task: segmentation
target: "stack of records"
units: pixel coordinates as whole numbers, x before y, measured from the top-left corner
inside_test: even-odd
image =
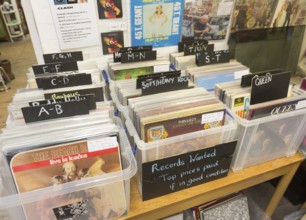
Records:
[[[98,75],[99,70],[94,68],[92,72],[71,74],[53,72],[41,74],[44,77],[35,78],[36,82],[43,78],[51,82],[58,82],[56,88],[29,88],[20,90],[13,96],[13,101],[8,107],[9,115],[6,126],[2,131],[0,138],[1,142],[1,164],[3,168],[1,178],[6,180],[5,190],[8,196],[19,193],[29,195],[32,199],[22,201],[22,215],[27,219],[70,219],[74,218],[91,219],[107,219],[120,217],[126,212],[128,205],[123,178],[119,178],[127,159],[122,157],[122,153],[126,154],[124,144],[127,139],[122,139],[123,131],[115,122],[112,103],[104,100],[104,83]],[[70,84],[72,78],[81,75],[87,75],[91,80],[84,85],[78,81]],[[116,180],[107,184],[102,183],[104,179]],[[66,64],[45,64],[43,68],[49,66],[64,65]],[[68,88],[66,83],[61,83],[61,79],[68,79]],[[91,186],[84,189],[87,183]],[[16,215],[13,219],[19,219]]]
[[[232,62],[227,63],[211,65],[199,67],[189,68],[188,67],[187,72],[192,82],[198,87],[202,87],[206,89],[208,91],[214,91],[215,89],[215,85],[219,83],[223,83],[228,82],[239,80],[241,76],[249,74],[249,68],[238,62],[234,60],[230,61]]]
[[[188,89],[152,95],[129,99],[129,115],[134,125],[139,136],[145,143],[152,142],[185,134],[211,128],[223,126],[226,113],[225,105],[219,102],[212,94],[208,94],[203,88],[194,88],[192,89]]]
[[[306,92],[290,84],[290,80],[291,72],[280,70],[273,70],[269,71],[264,71],[243,76],[242,77],[241,81],[230,82],[226,83],[216,84],[215,95],[240,117],[245,119],[250,120],[297,110],[302,109],[306,107]]]

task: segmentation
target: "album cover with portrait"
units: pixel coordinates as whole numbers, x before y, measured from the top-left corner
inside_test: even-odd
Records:
[[[119,146],[116,135],[112,137],[106,137],[96,138],[92,140],[84,140],[29,150],[25,150],[12,155],[9,163],[16,187],[19,193],[29,192],[51,186],[56,187],[61,187],[66,183],[82,180],[82,179],[99,175],[103,175],[121,170],[121,163]],[[61,195],[27,204],[23,206],[27,219],[50,219],[55,220],[79,217],[89,219],[103,219],[120,216],[126,211],[126,204],[123,180],[115,183],[102,186],[98,186],[83,190]]]
[[[117,32],[113,32],[101,33],[102,48],[103,52],[104,55],[111,54],[115,53],[119,51],[119,49],[124,47],[124,42],[123,31],[115,31]]]
[[[98,11],[99,19],[111,19],[122,18],[123,14],[122,9],[122,0],[97,0]]]

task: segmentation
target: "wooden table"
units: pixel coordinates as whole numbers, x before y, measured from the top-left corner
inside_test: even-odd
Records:
[[[245,169],[241,172],[236,173],[230,172],[227,177],[203,184],[160,197],[143,202],[137,188],[136,178],[133,178],[131,184],[131,197],[130,210],[127,216],[122,217],[121,219],[158,219],[172,215],[195,206],[227,195],[250,187],[275,178],[280,176],[281,178],[266,208],[265,212],[268,216],[272,216],[273,213],[301,162],[305,159],[301,154],[298,153],[291,157],[278,159],[264,163]]]

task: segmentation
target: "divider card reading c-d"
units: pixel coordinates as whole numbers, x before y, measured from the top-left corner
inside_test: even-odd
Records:
[[[49,0],[50,7],[59,43],[60,49],[67,49],[87,47],[92,46],[99,45],[99,39],[98,26],[96,21],[98,20],[95,8],[96,1],[88,0],[68,2],[65,0]]]

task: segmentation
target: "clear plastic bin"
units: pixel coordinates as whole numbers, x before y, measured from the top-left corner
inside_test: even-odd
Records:
[[[58,186],[52,186],[29,192],[16,194],[9,193],[13,186],[5,179],[9,179],[7,172],[4,172],[4,162],[0,157],[0,167],[2,175],[2,178],[0,182],[1,195],[0,200],[0,213],[1,219],[8,219],[19,220],[26,219],[23,209],[24,206],[28,210],[32,208],[33,212],[44,211],[49,212],[53,210],[44,210],[44,204],[48,206],[56,201],[64,197],[73,197],[81,196],[85,193],[95,192],[95,188],[97,189],[112,192],[107,194],[109,197],[107,207],[113,207],[118,201],[118,197],[114,188],[115,182],[123,182],[124,186],[125,200],[123,199],[125,210],[116,210],[119,212],[113,213],[105,213],[106,218],[102,219],[112,219],[117,218],[128,213],[130,202],[130,179],[136,174],[137,166],[129,143],[126,134],[123,129],[120,129],[120,146],[121,153],[122,171],[120,171],[104,174],[99,176],[91,177],[71,182]],[[105,211],[103,208],[103,204],[101,204],[101,212]],[[90,212],[90,205],[87,206]],[[38,204],[42,205],[39,207],[36,205]]]
[[[302,109],[291,112],[284,113],[277,115],[273,115],[253,120],[249,120],[243,119],[235,115],[234,117],[238,124],[237,135],[239,136],[237,145],[232,164],[232,171],[240,171],[245,168],[282,157],[295,155],[306,133],[306,109]]]
[[[140,138],[129,116],[128,111],[124,111],[125,123],[129,135],[133,137],[135,144],[134,148],[135,154],[136,159],[138,167],[137,171],[139,192],[143,191],[142,190],[142,185],[141,181],[142,173],[142,163],[148,162],[165,158],[182,154],[211,147],[220,144],[232,141],[234,141],[237,127],[236,122],[228,111],[225,120],[225,125],[221,127],[211,128],[207,130],[203,130],[169,138],[163,140],[146,143],[142,140]]]

